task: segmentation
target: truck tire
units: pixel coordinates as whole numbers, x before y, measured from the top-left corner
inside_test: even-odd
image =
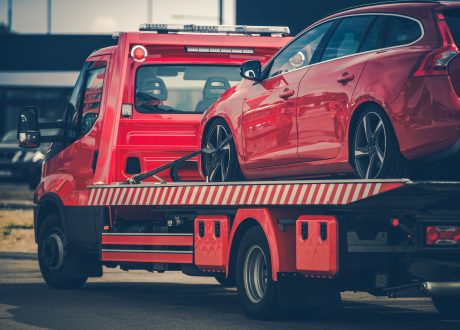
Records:
[[[279,308],[276,283],[272,278],[272,269],[270,252],[267,240],[264,233],[260,227],[254,226],[247,230],[243,237],[238,251],[237,260],[237,292],[244,311],[250,318],[261,319],[270,319],[278,316]]]
[[[227,288],[231,287],[235,287],[236,283],[236,282],[233,276],[226,277],[225,274],[221,274],[223,275],[219,275],[215,276],[216,281],[224,287]]]
[[[460,318],[460,296],[450,296],[448,297],[432,297],[432,301],[434,305],[438,312],[444,316],[451,318],[456,318],[456,319]]]
[[[77,289],[83,286],[87,280],[87,277],[73,277],[69,276],[69,265],[74,257],[70,254],[67,248],[67,240],[59,218],[58,214],[52,213],[45,218],[39,232],[38,247],[38,257],[40,269],[43,277],[48,286],[55,289]]]

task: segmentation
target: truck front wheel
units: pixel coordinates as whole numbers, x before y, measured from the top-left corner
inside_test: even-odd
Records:
[[[251,228],[244,234],[238,251],[237,262],[237,289],[239,298],[245,312],[249,317],[259,319],[268,319],[277,315],[279,309],[276,284],[272,278],[272,272],[271,259],[269,247],[263,231],[260,227],[255,226]]]
[[[85,284],[87,277],[73,277],[69,276],[69,265],[72,261],[72,255],[68,252],[67,240],[58,215],[54,213],[46,217],[40,229],[38,243],[38,257],[40,269],[45,282],[52,288],[59,289],[77,289]]]

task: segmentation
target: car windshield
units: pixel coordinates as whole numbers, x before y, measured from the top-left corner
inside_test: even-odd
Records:
[[[224,91],[238,83],[241,79],[238,66],[182,65],[163,65],[159,66],[142,66],[137,70],[135,92],[135,107],[138,112],[147,113],[202,113],[214,103]]]
[[[3,137],[1,141],[3,143],[16,143],[17,141],[17,132],[14,130],[10,130],[12,131],[8,131]]]

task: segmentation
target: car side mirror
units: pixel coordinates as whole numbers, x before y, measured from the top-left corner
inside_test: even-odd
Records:
[[[18,143],[20,147],[25,148],[36,148],[40,146],[41,135],[40,134],[38,118],[38,109],[35,107],[29,106],[21,109],[18,119],[17,129],[17,133]]]
[[[260,81],[262,80],[261,75],[261,65],[260,61],[256,60],[251,60],[243,63],[240,68],[240,75],[244,78],[250,80],[256,81]]]

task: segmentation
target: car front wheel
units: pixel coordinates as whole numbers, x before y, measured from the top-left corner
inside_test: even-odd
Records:
[[[217,150],[212,153],[205,153],[203,156],[203,171],[207,177],[208,181],[213,182],[220,182],[237,181],[242,179],[237,157],[235,146],[232,140],[225,144],[222,142],[232,133],[225,121],[221,119],[216,119],[207,130],[204,139],[203,147],[209,150]]]

